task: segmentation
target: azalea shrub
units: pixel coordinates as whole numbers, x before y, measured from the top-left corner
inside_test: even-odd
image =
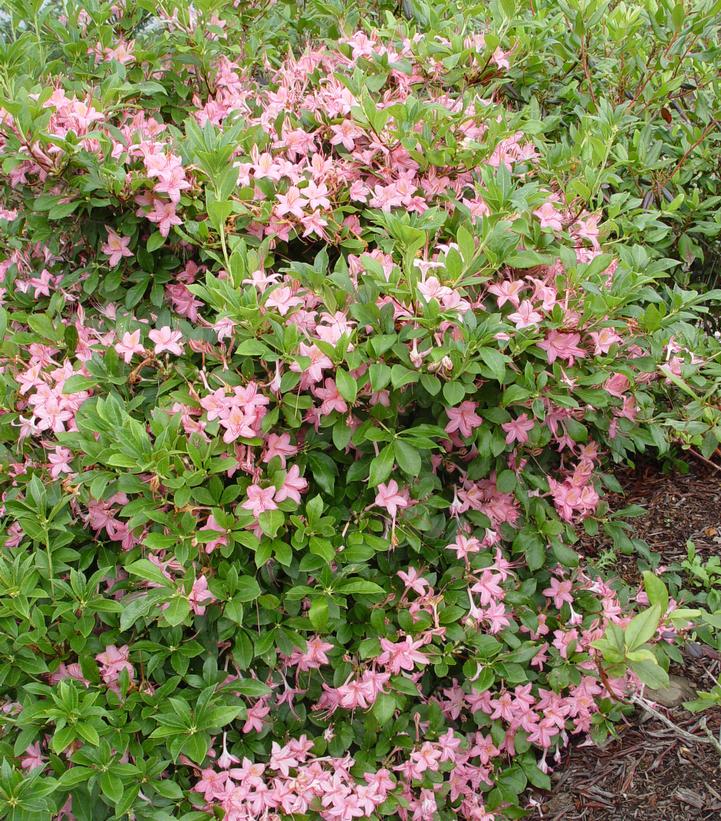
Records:
[[[521,817],[527,787],[549,788],[549,772],[573,734],[604,738],[635,687],[663,682],[684,617],[649,575],[644,590],[623,589],[600,577],[577,550],[579,528],[604,529],[623,548],[630,542],[623,514],[610,514],[603,493],[619,488],[608,466],[680,444],[715,451],[721,436],[716,386],[719,345],[699,321],[717,296],[665,283],[677,262],[627,239],[604,210],[579,201],[572,176],[556,175],[534,112],[509,106],[499,91],[518,56],[504,39],[504,9],[483,28],[451,19],[439,32],[377,10],[377,27],[318,2],[296,26],[288,3],[235,10],[231,4],[69,5],[57,19],[28,17],[22,35],[7,45],[1,126],[2,464],[0,812],[7,818],[261,819],[306,818],[495,819]],[[694,394],[693,420],[674,409]],[[322,41],[323,20],[338,26],[337,37]],[[45,61],[38,73],[24,65],[28,52]]]

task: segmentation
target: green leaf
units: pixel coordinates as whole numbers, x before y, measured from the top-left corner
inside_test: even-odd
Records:
[[[99,775],[98,783],[104,795],[116,805],[122,799],[124,790],[122,780],[116,776],[109,772],[104,772]]]
[[[631,651],[639,648],[653,637],[658,627],[661,616],[661,610],[658,605],[654,605],[636,615],[627,626],[624,631],[626,648]]]
[[[335,423],[332,430],[332,437],[335,448],[340,451],[345,450],[348,446],[352,437],[353,431],[347,423],[346,418],[339,418]]]
[[[328,625],[328,601],[326,597],[313,599],[310,609],[308,613],[309,619],[315,630],[320,632],[325,631]]]
[[[350,579],[343,582],[335,588],[335,592],[343,594],[384,595],[386,591],[377,584],[363,579]]]
[[[146,559],[140,559],[125,567],[126,571],[132,575],[137,576],[161,587],[167,587],[171,586],[171,581],[166,577],[158,566]]]
[[[311,537],[309,541],[309,549],[311,554],[321,557],[328,565],[336,559],[336,549],[328,540],[316,537]]]
[[[417,371],[413,371],[400,364],[395,364],[391,370],[391,379],[393,387],[396,389],[400,388],[408,384],[417,382],[419,378],[419,374]]]
[[[553,554],[559,563],[566,567],[577,567],[579,563],[579,558],[578,553],[571,548],[556,540],[554,540],[551,545]]]
[[[507,357],[492,348],[480,348],[477,353],[487,367],[490,373],[498,382],[502,384],[505,378],[506,364]]]
[[[239,668],[243,670],[248,669],[253,660],[255,653],[253,643],[249,635],[243,630],[237,632],[233,649],[233,657]]]
[[[65,218],[74,212],[80,204],[80,200],[76,200],[64,203],[60,203],[52,207],[48,212],[48,218],[51,220],[60,220]]]
[[[64,771],[57,782],[64,788],[71,788],[87,780],[96,773],[91,767],[78,766],[76,765]]]
[[[70,727],[65,727],[56,731],[52,739],[51,746],[52,750],[58,755],[64,751],[76,738],[76,734],[74,728]]]
[[[442,385],[441,381],[433,374],[423,373],[420,377],[420,381],[423,388],[432,396],[436,396],[441,391]]]
[[[183,752],[187,755],[190,760],[199,765],[203,762],[210,746],[210,738],[205,734],[196,732],[186,738],[182,746]]]
[[[182,789],[176,782],[165,779],[153,781],[153,789],[163,797],[172,800],[177,800],[182,799],[183,795]]]
[[[233,690],[236,690],[243,695],[250,697],[258,698],[269,695],[272,691],[270,687],[259,680],[253,679],[242,679],[233,682]]]
[[[148,615],[150,611],[155,605],[155,600],[146,595],[133,599],[123,599],[124,608],[120,617],[120,630],[125,631],[135,624],[139,619]]]
[[[80,375],[73,375],[64,382],[62,391],[64,395],[69,395],[93,388],[97,385],[97,380],[93,378]]]
[[[242,356],[254,356],[263,357],[272,353],[271,349],[264,343],[256,339],[246,339],[239,344],[235,350],[235,354]]]
[[[237,706],[221,706],[215,707],[206,715],[205,722],[207,728],[217,728],[222,727],[230,723],[245,713],[245,708],[242,704]]]
[[[496,483],[498,490],[502,493],[511,493],[516,489],[517,479],[515,472],[511,470],[504,470],[497,476]]]
[[[669,686],[669,678],[667,674],[654,658],[654,660],[631,661],[629,665],[631,669],[639,678],[645,684],[655,690]]]
[[[463,400],[465,396],[465,389],[459,382],[447,382],[443,385],[443,389],[442,391],[444,398],[449,406],[454,406],[460,404]]]
[[[90,744],[94,746],[98,746],[100,742],[100,738],[98,732],[93,725],[86,722],[78,722],[75,726],[78,735]]]
[[[372,363],[369,368],[369,375],[371,388],[374,392],[378,392],[387,386],[391,379],[391,368],[382,363]]]
[[[150,254],[164,245],[166,241],[166,237],[165,237],[158,231],[156,231],[152,234],[151,234],[147,241],[146,248]]]
[[[407,475],[415,477],[419,475],[421,468],[421,458],[419,452],[413,447],[400,439],[396,439],[393,444],[395,459],[400,467]]]
[[[261,529],[266,536],[275,537],[279,530],[283,525],[285,521],[285,516],[282,510],[271,510],[264,511],[259,515],[258,520]]]
[[[661,614],[665,614],[668,609],[669,595],[665,584],[660,578],[650,571],[644,571],[643,576],[643,580],[644,588],[647,594],[650,605],[658,605]]]
[[[176,595],[168,603],[168,607],[162,611],[162,618],[172,627],[177,626],[186,621],[190,613],[190,604],[188,599],[181,595]]]
[[[357,395],[357,385],[355,380],[348,372],[341,368],[337,368],[336,373],[336,385],[341,396],[351,405],[355,402]]]
[[[223,227],[233,208],[232,202],[228,201],[208,201],[206,205],[209,220],[214,229],[219,230]]]
[[[259,597],[261,593],[261,589],[256,579],[250,576],[244,575],[239,577],[236,588],[234,599],[243,603],[253,601]]]
[[[396,707],[396,699],[393,695],[382,693],[376,699],[373,705],[372,711],[381,726],[386,725],[393,717]]]
[[[393,446],[389,444],[382,449],[378,456],[373,459],[370,465],[369,478],[369,487],[372,488],[385,481],[389,476],[394,464],[394,450]]]

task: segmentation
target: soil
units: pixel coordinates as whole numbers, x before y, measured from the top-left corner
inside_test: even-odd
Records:
[[[535,794],[530,817],[547,821],[721,821],[721,755],[707,739],[703,721],[718,740],[721,729],[721,708],[692,715],[681,706],[667,708],[657,705],[657,710],[697,740],[693,741],[641,710],[617,728],[619,737],[602,748],[583,741],[569,747],[555,770],[551,792]],[[693,541],[700,557],[721,554],[721,471],[701,463],[691,465],[688,475],[663,473],[657,465],[642,465],[635,471],[617,475],[625,494],[615,496],[611,502],[616,509],[637,503],[647,509],[647,514],[634,520],[636,538],[644,539],[665,565],[685,560],[687,540]],[[693,644],[684,649],[684,665],[671,671],[687,680],[695,689],[710,689],[721,674],[721,655],[712,650]],[[638,558],[620,556],[612,569],[632,584],[639,580]],[[593,540],[585,539],[581,549],[587,555],[601,556],[611,545],[601,536]]]

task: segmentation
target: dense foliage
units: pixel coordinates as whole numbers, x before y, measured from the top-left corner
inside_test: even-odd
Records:
[[[482,9],[353,7],[312,1],[300,20],[294,4],[130,3],[13,6],[2,56],[0,227],[3,538],[0,560],[0,686],[2,690],[0,817],[101,819],[466,818],[481,821],[520,816],[526,786],[548,787],[548,771],[572,733],[606,734],[634,687],[663,683],[677,633],[690,619],[650,573],[643,591],[618,588],[598,576],[576,552],[577,527],[604,528],[621,549],[633,547],[622,516],[609,515],[602,494],[617,486],[607,466],[680,445],[709,458],[721,442],[719,343],[701,323],[719,292],[687,286],[689,264],[704,258],[698,235],[715,237],[714,178],[703,164],[715,137],[698,119],[715,116],[715,79],[702,63],[713,50],[714,4],[700,4],[687,32],[675,6],[654,14],[672,66],[644,84],[638,59],[617,81],[636,96],[605,102],[619,27],[642,26],[642,7],[604,4],[577,10],[573,40],[564,39],[568,10],[553,4],[518,15],[507,1]],[[634,127],[656,113],[665,87],[674,95],[695,71],[697,108],[674,121],[674,139],[656,146],[658,123]],[[591,33],[599,29],[602,55],[591,51]],[[655,196],[637,195],[650,174]]]

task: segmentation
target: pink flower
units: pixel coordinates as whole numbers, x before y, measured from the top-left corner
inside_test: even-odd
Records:
[[[286,457],[293,456],[298,453],[298,447],[291,444],[290,440],[290,436],[287,432],[280,435],[270,433],[267,439],[265,452],[262,461],[266,463],[270,462],[273,458],[278,457],[280,461],[282,468],[286,468]]]
[[[441,752],[440,762],[453,761],[461,745],[461,738],[454,733],[453,729],[449,727],[447,731],[439,737],[437,742]]]
[[[223,739],[223,744],[222,751],[217,760],[218,767],[224,770],[230,769],[235,764],[240,763],[240,759],[229,752],[227,748],[226,739],[226,735],[224,732]]]
[[[242,503],[241,507],[252,512],[254,516],[258,517],[261,513],[277,509],[277,505],[274,498],[276,492],[274,487],[263,488],[256,484],[251,484],[246,491],[248,499]]]
[[[534,211],[534,215],[538,217],[542,229],[550,229],[556,231],[563,231],[563,224],[560,213],[551,202],[545,202],[542,206]]]
[[[447,408],[446,410],[449,420],[445,427],[445,431],[449,433],[459,431],[463,437],[467,437],[471,435],[474,429],[481,425],[483,420],[475,412],[478,404],[467,399],[457,408]]]
[[[193,586],[188,598],[193,613],[197,615],[203,615],[207,605],[216,600],[216,598],[208,588],[207,578],[201,575],[194,581]]]
[[[526,283],[521,280],[514,280],[512,281],[505,281],[497,284],[493,284],[488,287],[488,291],[497,297],[497,303],[498,307],[502,307],[508,300],[514,307],[518,308],[520,302],[518,294],[527,287]]]
[[[288,745],[281,748],[277,742],[273,741],[271,748],[271,756],[268,764],[269,768],[280,772],[283,776],[288,777],[290,769],[296,767],[299,763],[298,759],[292,754]]]
[[[346,119],[337,125],[331,125],[332,136],[330,140],[330,144],[336,146],[342,144],[348,152],[353,151],[356,139],[363,136],[364,132],[351,119]]]
[[[494,52],[492,56],[492,61],[500,68],[510,69],[510,65],[508,59],[511,52],[505,52],[499,47],[497,47]]]
[[[577,629],[573,629],[568,631],[558,630],[554,630],[554,638],[553,645],[558,650],[562,658],[567,659],[570,650],[573,644],[578,642],[579,635]]]
[[[261,732],[264,726],[263,719],[270,713],[270,709],[265,699],[259,699],[256,703],[247,710],[247,717],[242,729],[242,733]]]
[[[416,664],[428,664],[428,658],[417,649],[424,645],[423,640],[413,641],[410,636],[406,636],[403,641],[394,643],[385,638],[380,638],[382,652],[377,659],[378,664],[386,666],[393,675],[398,674],[401,670],[412,671]]]
[[[333,645],[324,641],[321,637],[316,635],[306,640],[306,651],[301,651],[296,649],[290,657],[288,663],[292,666],[296,666],[299,672],[306,672],[313,669],[318,669],[322,666],[330,663],[326,653],[333,649]]]
[[[408,499],[405,490],[403,494],[399,493],[399,488],[395,480],[390,480],[389,484],[379,483],[374,503],[375,506],[386,508],[394,520],[397,514],[398,510],[408,507],[410,503]]]
[[[308,203],[297,186],[291,186],[285,194],[280,194],[276,197],[278,203],[275,208],[275,212],[278,216],[282,216],[288,213],[299,218],[304,215],[304,208]]]
[[[596,356],[607,354],[613,345],[622,343],[622,338],[611,328],[604,328],[597,332],[590,332],[589,336],[593,339],[595,347],[594,352]]]
[[[323,400],[321,406],[320,411],[323,416],[329,415],[333,411],[344,413],[348,411],[348,405],[339,392],[336,384],[334,380],[327,378],[324,383],[325,387],[320,387],[315,390],[316,396]]]
[[[210,514],[205,525],[199,530],[204,531],[209,531],[218,534],[216,538],[208,542],[205,542],[205,552],[209,554],[213,552],[217,548],[225,546],[228,544],[228,538],[225,529],[221,527],[213,515],[214,514]]]
[[[505,593],[500,584],[502,580],[502,576],[486,568],[482,573],[481,577],[478,581],[474,583],[470,589],[474,593],[479,594],[481,603],[484,607],[492,603],[504,599]]]
[[[124,333],[120,341],[114,347],[117,353],[121,354],[125,364],[129,364],[134,354],[138,353],[142,354],[145,350],[143,346],[140,342],[141,331],[139,330]]]
[[[407,573],[403,571],[397,571],[397,575],[404,583],[406,590],[412,590],[420,595],[424,595],[426,590],[430,586],[427,580],[413,567],[409,567]]]
[[[525,444],[528,440],[528,434],[534,427],[534,421],[530,419],[526,413],[522,413],[516,419],[506,423],[502,423],[501,427],[507,434],[505,440],[507,444],[512,444],[515,440],[520,444]]]
[[[548,598],[552,598],[556,608],[560,609],[564,603],[573,604],[573,596],[571,595],[572,583],[570,580],[562,580],[552,577],[549,588],[542,591],[544,596]]]
[[[43,295],[48,297],[51,295],[50,291],[54,278],[46,268],[41,273],[40,277],[33,277],[28,280],[28,284],[34,289],[34,296],[36,297]]]
[[[372,207],[378,208],[387,213],[391,211],[393,207],[400,207],[403,203],[403,198],[399,193],[395,184],[385,186],[380,184],[376,184],[373,189],[373,196],[368,204]]]
[[[302,236],[307,237],[314,234],[323,239],[328,238],[323,229],[328,225],[328,221],[321,216],[320,212],[316,210],[310,214],[301,217],[301,223],[304,230]]]
[[[517,311],[509,315],[509,320],[513,321],[517,329],[523,329],[538,324],[543,319],[542,315],[535,311],[533,305],[530,300],[523,300],[520,305]]]
[[[182,220],[176,215],[176,205],[172,202],[168,202],[156,198],[153,202],[153,210],[146,214],[146,218],[152,222],[158,224],[159,232],[163,237],[167,237],[172,226],[182,224]]]
[[[576,333],[566,333],[555,330],[550,330],[546,339],[538,343],[538,347],[546,351],[549,364],[551,364],[558,358],[565,359],[569,365],[573,365],[576,358],[582,358],[586,356],[586,352],[577,346],[580,341],[580,334]]]
[[[60,446],[56,446],[53,452],[48,454],[48,460],[51,465],[50,472],[51,476],[56,479],[64,473],[72,473],[73,471],[70,463],[73,457],[73,453],[68,449]]]
[[[470,555],[478,552],[483,548],[481,543],[476,537],[467,537],[462,534],[458,534],[454,542],[446,546],[447,549],[455,550],[458,559],[466,559]]]
[[[183,349],[179,342],[182,338],[182,332],[178,331],[173,331],[169,326],[165,326],[160,329],[154,329],[149,332],[149,337],[155,344],[154,350],[157,355],[165,351],[178,355],[182,355]]]
[[[97,654],[95,658],[101,665],[100,673],[106,684],[116,684],[119,675],[123,670],[127,671],[131,680],[134,676],[134,669],[132,665],[129,661],[129,655],[130,649],[128,645],[117,647],[112,644],[106,647],[104,652]]]
[[[577,220],[573,228],[573,234],[580,239],[584,239],[590,242],[594,249],[599,250],[600,246],[598,241],[599,231],[598,224],[602,216],[597,214],[595,215],[590,215],[584,219]]]
[[[584,516],[594,512],[599,500],[598,494],[592,484],[582,487],[567,479],[563,482],[558,482],[549,476],[548,482],[555,506],[562,518],[570,522],[576,514]]]
[[[185,178],[185,173],[181,165],[176,165],[171,168],[163,172],[159,182],[154,186],[153,191],[157,193],[167,193],[171,202],[177,204],[180,200],[180,192],[191,187]]]
[[[292,362],[289,369],[294,372],[302,373],[309,383],[317,383],[323,379],[323,370],[333,368],[333,362],[315,344],[311,345],[301,342],[299,346],[298,352],[301,356],[310,358],[310,365],[302,365],[297,362]]]
[[[120,237],[111,227],[105,226],[108,233],[108,239],[106,243],[101,246],[101,251],[109,256],[109,263],[111,267],[117,266],[123,257],[132,257],[133,253],[128,248],[131,238],[126,236]]]
[[[302,191],[303,195],[307,198],[310,206],[313,210],[318,209],[330,209],[331,205],[328,195],[328,189],[325,183],[318,185],[312,181]]]
[[[257,417],[252,408],[233,406],[221,416],[221,424],[225,429],[223,437],[223,441],[228,444],[234,441],[238,438],[252,438],[256,435],[255,426],[257,421]]]
[[[20,761],[21,767],[28,771],[45,765],[45,760],[41,750],[40,743],[37,741],[27,747],[23,757]]]
[[[628,389],[630,384],[628,378],[623,374],[618,372],[611,375],[604,383],[603,388],[611,395],[620,398]]]
[[[294,294],[290,287],[286,286],[280,286],[273,289],[265,301],[265,308],[275,308],[284,317],[292,308],[303,304],[303,300]]]
[[[489,623],[488,629],[491,634],[496,634],[502,630],[510,624],[510,618],[504,606],[501,602],[496,602],[491,604],[482,611],[481,619]]]
[[[634,397],[627,395],[623,397],[623,408],[619,411],[613,411],[620,416],[627,418],[631,421],[635,421],[638,412],[638,408]]]
[[[299,504],[301,500],[300,494],[306,490],[308,486],[308,482],[300,476],[300,471],[297,465],[292,465],[288,471],[282,485],[275,493],[275,501],[279,503],[289,498]]]

